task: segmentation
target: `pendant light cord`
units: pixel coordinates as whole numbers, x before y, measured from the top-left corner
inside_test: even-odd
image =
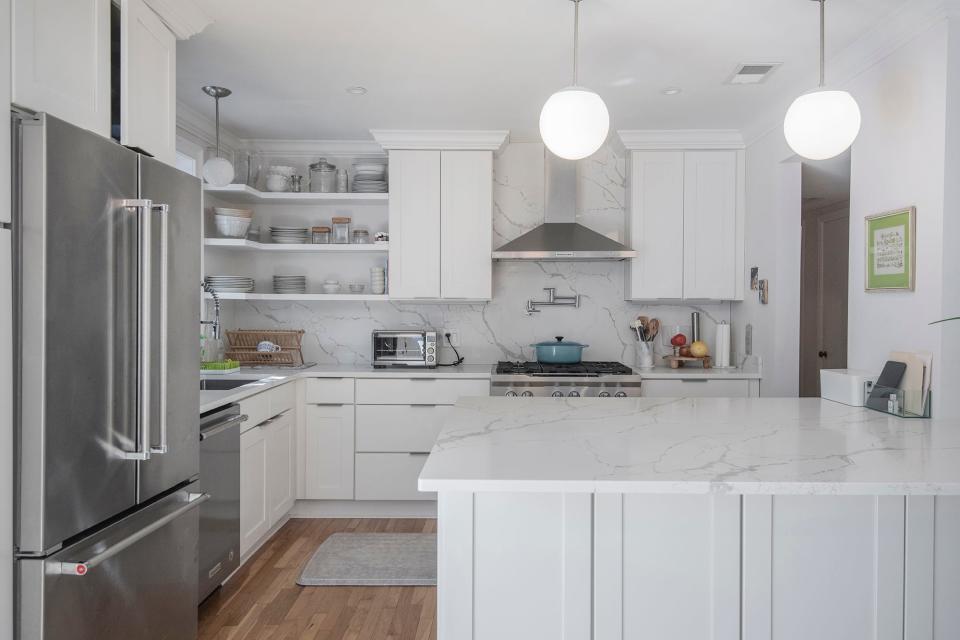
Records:
[[[578,86],[578,62],[579,40],[579,5],[582,0],[572,0],[575,6],[574,25],[573,72],[573,79],[572,86]]]
[[[819,0],[820,10],[820,56],[819,79],[819,87],[822,88],[825,86],[825,0]]]

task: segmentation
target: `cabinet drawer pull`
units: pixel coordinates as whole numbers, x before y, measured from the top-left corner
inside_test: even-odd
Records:
[[[704,378],[700,378],[702,379],[681,379],[682,384],[683,383],[704,383],[709,382],[709,380]]]
[[[412,377],[414,378],[409,378],[410,381],[419,382],[432,382],[437,380],[436,378],[430,377]]]
[[[430,455],[430,452],[408,452],[409,457],[410,456],[426,456]]]

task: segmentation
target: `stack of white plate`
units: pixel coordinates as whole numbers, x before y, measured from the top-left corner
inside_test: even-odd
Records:
[[[308,242],[308,229],[304,227],[280,226],[269,226],[272,242],[280,244],[304,244]]]
[[[273,284],[274,292],[280,294],[302,294],[306,293],[306,277],[301,275],[275,275],[273,278]]]
[[[205,277],[205,282],[218,293],[248,293],[254,291],[254,280],[248,277],[228,275],[210,275]]]
[[[386,169],[386,165],[381,163],[367,162],[358,162],[353,165],[354,169],[354,175],[352,187],[353,191],[357,193],[387,193]]]

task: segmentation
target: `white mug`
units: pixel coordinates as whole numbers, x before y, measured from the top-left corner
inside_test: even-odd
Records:
[[[276,344],[269,341],[262,341],[258,343],[257,348],[257,352],[278,352],[282,350],[281,346]]]

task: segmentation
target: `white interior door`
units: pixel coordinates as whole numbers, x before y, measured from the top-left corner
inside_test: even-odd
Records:
[[[426,150],[395,150],[390,152],[389,163],[390,186],[389,207],[390,246],[389,251],[389,294],[395,298],[439,298],[441,294],[440,217],[441,182],[440,177],[440,151]]]
[[[441,260],[441,297],[453,299],[490,299],[492,295],[492,181],[493,177],[492,151],[441,151],[441,182]]]
[[[737,297],[738,263],[738,187],[737,176],[738,160],[736,151],[700,151],[684,153],[684,221],[683,280],[684,297],[690,299],[730,300]]]
[[[123,0],[121,10],[121,144],[142,149],[162,161],[173,166],[176,162],[176,38],[155,13],[141,0]]]
[[[101,0],[14,0],[12,8],[13,21],[12,36],[12,102],[28,109],[44,112],[109,138],[111,121],[110,108],[110,2]]]
[[[679,299],[683,297],[684,253],[683,247],[684,221],[684,152],[652,151],[650,152],[632,152],[630,170],[631,174],[630,211],[628,217],[629,246],[639,254],[626,263],[627,285],[625,298],[630,299]]]

